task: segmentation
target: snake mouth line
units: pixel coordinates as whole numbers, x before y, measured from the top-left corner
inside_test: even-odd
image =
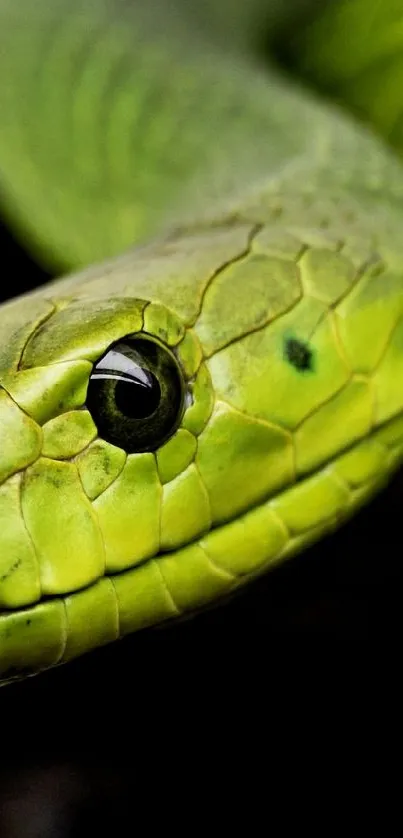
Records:
[[[213,525],[203,533],[173,549],[161,550],[122,570],[109,572],[102,577],[78,589],[60,594],[43,595],[37,603],[14,609],[0,609],[0,619],[13,613],[24,613],[45,603],[70,597],[92,588],[102,579],[119,580],[144,568],[153,562],[158,564],[173,557],[181,561],[181,556],[194,547],[208,551],[208,541],[236,526],[241,527],[249,517],[258,515],[268,508],[283,532],[285,541],[276,556],[270,556],[268,562],[278,563],[284,554],[296,551],[290,550],[290,544],[296,539],[307,540],[312,532],[347,516],[350,508],[354,509],[357,496],[371,494],[379,484],[386,481],[390,472],[390,465],[385,463],[384,472],[375,474],[359,485],[350,485],[335,469],[340,460],[374,439],[385,430],[393,426],[403,415],[402,411],[377,426],[364,440],[355,440],[340,450],[337,455],[320,466],[307,471],[275,493],[270,492],[254,504],[242,510],[240,514],[234,515]],[[318,505],[317,520],[312,522],[304,528],[296,528],[289,524],[281,515],[281,501],[294,493],[298,504],[298,494],[306,486],[320,480],[324,475],[331,475],[345,496],[345,503],[337,505],[332,509],[326,508],[325,515]],[[396,461],[395,469],[403,458],[403,425],[399,436],[392,436],[393,444],[385,448]],[[244,572],[236,573],[226,571],[233,579],[235,584],[238,577],[247,577],[256,574],[247,567]],[[214,561],[210,555],[208,560],[214,565]],[[257,572],[265,568],[263,563]]]
[[[398,412],[393,416],[388,418],[372,429],[371,433],[364,438],[357,438],[340,448],[334,456],[325,462],[304,471],[293,480],[282,486],[278,492],[269,492],[256,502],[245,508],[240,512],[211,525],[209,529],[203,534],[182,544],[180,548],[169,550],[161,550],[153,556],[147,558],[138,563],[135,567],[139,567],[149,561],[158,559],[181,551],[198,542],[210,534],[221,530],[236,522],[240,522],[248,515],[269,503],[276,503],[285,493],[296,490],[310,480],[329,470],[339,462],[341,458],[355,451],[359,446],[377,438],[385,429],[393,426],[399,419],[403,419],[403,410]],[[400,445],[403,445],[403,424],[399,436],[397,434],[390,449],[400,451]],[[129,568],[120,572],[108,574],[108,576],[118,576],[134,568]],[[352,486],[349,490],[354,493]],[[403,449],[401,454],[403,462]],[[338,477],[341,484],[342,478]],[[372,480],[368,482],[377,482]]]

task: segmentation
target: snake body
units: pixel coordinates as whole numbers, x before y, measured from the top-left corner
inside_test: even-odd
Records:
[[[257,59],[250,47],[265,10],[272,29],[292,16],[292,3],[213,3],[44,0],[0,0],[0,194],[3,214],[41,260],[68,275],[0,306],[0,673],[4,680],[49,668],[133,631],[191,612],[230,593],[338,526],[385,483],[403,455],[403,168],[398,156],[377,135]],[[157,411],[144,421],[118,418],[107,382],[112,351],[122,381],[138,348],[153,355],[149,375],[165,405],[162,425]]]

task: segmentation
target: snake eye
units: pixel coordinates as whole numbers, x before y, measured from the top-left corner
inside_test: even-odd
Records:
[[[94,366],[88,385],[86,405],[91,414],[100,435],[103,439],[123,449],[128,453],[154,451],[173,434],[181,421],[184,403],[184,383],[179,365],[171,351],[151,337],[143,334],[126,337],[113,344]]]

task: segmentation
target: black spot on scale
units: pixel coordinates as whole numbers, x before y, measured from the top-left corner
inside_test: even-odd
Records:
[[[284,344],[284,358],[289,363],[297,370],[301,372],[312,371],[313,369],[313,353],[308,344],[296,338],[290,337],[292,338],[286,338]]]

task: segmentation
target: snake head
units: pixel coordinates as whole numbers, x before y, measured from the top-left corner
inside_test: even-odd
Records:
[[[233,223],[168,239],[14,301],[1,309],[0,398],[0,668],[6,678],[60,663],[125,634],[195,610],[228,593],[334,527],[375,490],[401,458],[403,438],[401,371],[403,362],[402,279],[371,252],[357,260],[342,241],[318,231]]]

